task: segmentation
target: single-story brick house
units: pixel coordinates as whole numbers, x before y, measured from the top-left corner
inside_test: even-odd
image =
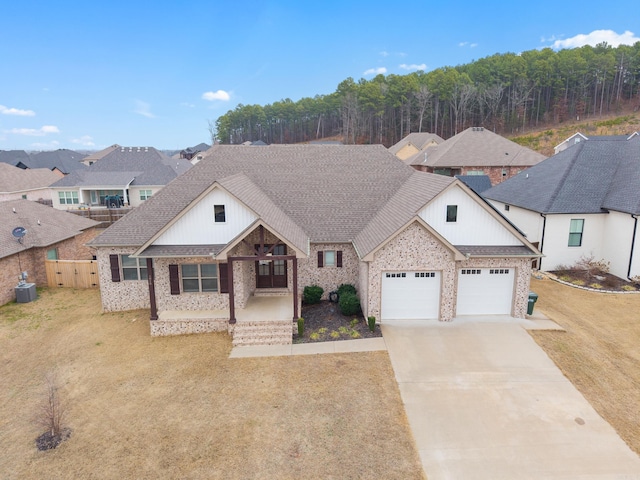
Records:
[[[0,306],[15,299],[15,289],[22,271],[26,271],[28,275],[27,282],[46,287],[47,283],[45,260],[92,260],[94,251],[85,245],[98,234],[97,222],[66,212],[60,211],[33,201],[20,199],[0,202]],[[12,233],[16,227],[22,227],[27,233],[18,240]]]
[[[283,297],[291,306],[279,342],[291,342],[291,321],[299,316],[301,294],[305,286],[320,285],[326,296],[341,284],[350,283],[357,287],[363,313],[382,322],[411,319],[448,321],[459,315],[498,314],[524,318],[527,306],[532,259],[540,254],[519,231],[460,180],[417,171],[401,162],[383,146],[295,145],[273,145],[261,147],[217,145],[210,149],[198,164],[166,186],[163,190],[121,219],[89,244],[97,250],[103,308],[108,311],[150,308],[152,335],[233,329],[234,339],[243,322],[240,313],[265,292]]]

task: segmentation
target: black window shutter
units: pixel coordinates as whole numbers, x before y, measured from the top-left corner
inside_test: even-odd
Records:
[[[341,267],[343,266],[342,261],[342,254],[343,252],[338,250],[336,253],[336,265],[337,267]]]
[[[228,264],[224,263],[225,264],[218,264],[219,280],[219,293],[229,293],[228,278]]]
[[[119,260],[119,256],[115,254],[110,254],[112,255],[109,255],[110,260],[111,278],[112,282],[120,282],[121,280],[120,275]]]
[[[323,267],[323,262],[324,252],[322,251],[318,251],[318,257],[317,255],[318,263],[318,267]]]
[[[178,269],[178,265],[174,264],[170,264],[169,267],[170,291],[172,295],[180,295],[180,286]]]

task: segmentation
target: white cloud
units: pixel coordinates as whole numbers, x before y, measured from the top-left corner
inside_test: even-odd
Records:
[[[60,142],[54,140],[50,142],[46,143],[39,142],[33,143],[30,145],[30,149],[37,150],[54,150],[60,147]]]
[[[626,31],[622,34],[618,34],[612,30],[595,30],[587,34],[579,34],[567,39],[561,40],[555,40],[552,45],[553,49],[574,48],[581,47],[586,45],[595,46],[600,43],[604,42],[613,47],[617,47],[620,45],[632,45],[639,41],[640,41],[640,38],[636,37],[632,31]]]
[[[478,46],[478,43],[472,42],[468,42],[464,41],[466,42],[459,42],[458,46],[461,47],[465,47],[474,48]]]
[[[210,101],[214,101],[218,100],[223,101],[229,101],[230,99],[230,94],[227,92],[223,90],[218,90],[214,92],[213,91],[209,91],[202,94],[202,99],[204,99]]]
[[[84,146],[95,146],[95,144],[92,137],[88,135],[85,135],[81,137],[76,139],[72,139],[71,141],[72,143]]]
[[[377,68],[372,68],[367,70],[362,74],[366,76],[368,75],[372,75],[385,74],[387,71],[388,70],[384,67],[381,67]]]
[[[4,114],[4,115],[27,116],[34,116],[36,115],[34,111],[30,110],[26,110],[14,108],[10,108],[3,105],[0,105],[0,113]]]
[[[4,132],[17,135],[32,136],[44,136],[51,133],[60,133],[59,129],[56,126],[46,125],[39,129],[25,128],[13,128]]]
[[[380,54],[382,57],[386,57],[390,55],[389,52],[385,51],[381,51]]]
[[[195,105],[188,102],[182,102],[181,101],[180,106],[185,107],[191,108],[195,108]]]
[[[135,108],[133,112],[140,115],[144,116],[148,118],[155,118],[155,114],[151,113],[150,107],[151,109],[150,104],[147,103],[140,100],[135,100],[136,107]]]
[[[425,71],[427,67],[426,64],[422,63],[424,64],[403,64],[399,65],[399,68],[410,71],[419,70]]]

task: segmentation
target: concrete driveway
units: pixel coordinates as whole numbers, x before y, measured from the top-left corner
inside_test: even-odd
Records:
[[[609,424],[602,419],[523,328],[529,322],[505,317],[485,318],[457,319],[449,323],[430,321],[407,321],[383,325],[382,330],[408,418],[428,480],[501,479],[640,479],[640,459],[621,439]]]

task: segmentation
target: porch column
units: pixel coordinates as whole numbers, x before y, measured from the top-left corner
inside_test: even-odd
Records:
[[[229,309],[230,315],[229,324],[235,324],[236,322],[235,314],[234,295],[234,288],[233,265],[233,259],[230,257],[227,258],[228,268],[228,280],[229,286],[228,284],[229,296]]]
[[[147,258],[146,261],[148,279],[150,302],[150,320],[157,320],[158,318],[156,301],[155,288],[155,281],[152,258]]]
[[[299,318],[298,307],[298,294],[297,261],[297,257],[292,258],[293,278],[293,303],[294,301],[293,310],[294,313],[293,318],[294,323]]]

